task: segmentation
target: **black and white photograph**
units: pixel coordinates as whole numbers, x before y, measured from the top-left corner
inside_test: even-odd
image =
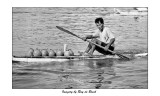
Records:
[[[12,89],[148,89],[148,7],[12,7]]]

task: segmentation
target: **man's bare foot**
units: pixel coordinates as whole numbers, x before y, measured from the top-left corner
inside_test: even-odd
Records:
[[[82,52],[78,51],[79,55],[82,56],[84,52]]]
[[[92,56],[92,54],[84,52],[79,52],[78,50],[79,55],[82,56]]]
[[[92,54],[84,52],[82,55],[83,56],[92,56]]]

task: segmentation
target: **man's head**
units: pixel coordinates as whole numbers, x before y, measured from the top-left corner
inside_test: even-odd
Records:
[[[99,30],[103,31],[104,23],[104,22],[103,18],[99,17],[101,18],[97,18],[95,19],[95,23]]]

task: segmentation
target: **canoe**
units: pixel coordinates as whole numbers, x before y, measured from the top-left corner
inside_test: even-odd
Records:
[[[49,57],[45,56],[47,57],[32,57],[18,56],[13,56],[12,59],[13,62],[62,62],[74,60],[90,60],[99,59],[103,59],[112,58],[116,59],[120,58],[116,55],[114,55],[108,56],[110,55],[105,56],[107,55],[102,55],[88,56],[80,56],[76,55],[78,56],[63,56]]]
[[[49,56],[41,57],[33,57],[19,56],[12,56],[12,62],[64,62],[74,60],[92,60],[101,59],[99,60],[108,59],[120,59],[120,57],[116,55],[100,55],[88,56],[84,56],[76,55],[74,56],[62,56],[48,57]],[[134,57],[143,57],[148,56],[148,53],[140,53],[138,54],[134,54],[133,58]]]

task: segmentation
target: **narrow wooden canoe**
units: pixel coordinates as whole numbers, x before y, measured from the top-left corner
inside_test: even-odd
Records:
[[[115,58],[115,59],[119,58],[119,57],[115,55],[109,56],[102,55],[88,56],[80,56],[76,55],[78,56],[63,56],[49,57],[45,56],[47,57],[32,57],[18,56],[13,56],[12,59],[13,62],[57,62],[55,61],[59,62],[63,62],[73,60],[87,60],[92,59],[92,60],[96,59],[100,59]]]
[[[63,62],[73,60],[92,60],[96,59],[94,60],[98,59],[102,59],[100,60],[112,58],[113,59],[120,59],[120,57],[116,55],[101,55],[87,56],[81,56],[77,55],[75,56],[62,56],[48,57],[49,56],[43,57],[32,57],[18,56],[13,56],[12,59],[13,62]],[[134,54],[134,57],[143,57],[148,56],[148,53],[142,53],[138,54]]]

